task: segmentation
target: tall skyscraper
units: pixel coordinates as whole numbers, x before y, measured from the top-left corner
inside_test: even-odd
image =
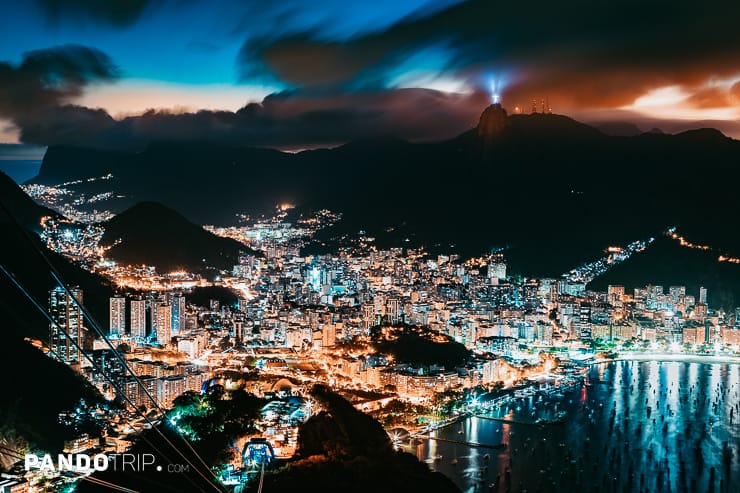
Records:
[[[135,299],[130,301],[130,312],[131,320],[130,324],[131,332],[131,337],[138,339],[144,339],[146,336],[146,301],[141,299]]]
[[[166,299],[164,295],[158,295],[149,299],[150,316],[150,320],[151,334],[157,334],[158,326],[158,307],[163,304],[166,303]]]
[[[157,325],[156,330],[157,342],[164,347],[170,343],[172,331],[172,307],[168,304],[160,304],[156,310],[156,315]]]
[[[110,327],[109,334],[112,336],[119,336],[126,333],[125,322],[125,311],[126,301],[124,297],[117,296],[110,298],[110,306],[109,311]]]
[[[54,324],[50,324],[50,347],[52,351],[52,356],[65,363],[81,362],[82,355],[78,347],[84,347],[86,332],[84,327],[82,311],[77,302],[61,287],[57,287],[49,291],[49,308],[50,316],[62,330]],[[79,303],[83,303],[82,292],[79,288],[71,288],[69,290]]]
[[[707,288],[703,287],[700,287],[699,292],[699,303],[703,304],[707,304]]]
[[[157,328],[157,308],[159,305],[159,301],[155,299],[151,299],[147,301],[149,305],[150,325],[150,334],[156,334]]]
[[[185,303],[185,297],[180,295],[176,295],[171,298],[172,314],[172,333],[175,334],[179,332],[185,328],[185,316],[186,312]]]

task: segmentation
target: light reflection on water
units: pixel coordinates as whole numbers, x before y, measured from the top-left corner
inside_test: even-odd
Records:
[[[471,418],[436,432],[442,438],[491,444],[508,443],[503,451],[428,440],[411,447],[416,456],[452,479],[465,491],[549,491],[556,488],[577,492],[700,491],[718,493],[735,491],[740,481],[740,365],[647,361],[622,361],[590,367],[591,386],[567,392],[564,398],[544,397],[540,403],[537,397],[522,398],[494,414],[507,419],[531,422],[538,417],[553,418],[560,409],[568,412],[563,425],[510,424],[479,418]],[[728,449],[732,455],[728,461],[724,459]]]

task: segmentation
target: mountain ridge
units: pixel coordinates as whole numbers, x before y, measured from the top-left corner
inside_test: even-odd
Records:
[[[174,271],[182,269],[199,272],[208,267],[214,267],[220,269],[229,269],[237,263],[239,251],[255,254],[253,250],[233,240],[216,236],[191,222],[178,212],[157,202],[147,201],[140,202],[103,224],[105,231],[101,244],[112,247],[107,251],[107,256],[121,263],[154,265],[160,272]]]
[[[30,231],[39,231],[41,217],[48,216],[54,218],[62,218],[60,214],[46,207],[39,205],[18,186],[7,174],[0,172],[0,203],[3,205],[0,208],[0,224],[17,222]]]
[[[292,154],[266,149],[159,143],[144,152],[117,157],[99,168],[115,175],[103,185],[128,197],[119,204],[124,208],[146,199],[165,202],[198,224],[236,224],[235,213],[261,213],[273,210],[276,203],[289,202],[310,209],[326,208],[344,213],[344,220],[333,229],[338,235],[355,233],[362,228],[374,236],[403,223],[410,236],[397,237],[397,245],[453,248],[464,255],[482,254],[494,246],[511,245],[510,257],[515,270],[530,275],[558,275],[611,244],[625,244],[671,223],[700,236],[722,233],[740,211],[732,182],[740,177],[740,143],[715,131],[700,130],[676,135],[648,133],[632,136],[611,136],[561,114],[507,115],[503,131],[487,141],[476,135],[477,127],[449,140],[423,143],[391,138],[369,139],[329,149],[308,150]],[[50,151],[40,176],[79,175],[91,171]],[[740,234],[723,233],[723,247],[740,250]],[[102,184],[80,184],[87,193],[98,193]]]

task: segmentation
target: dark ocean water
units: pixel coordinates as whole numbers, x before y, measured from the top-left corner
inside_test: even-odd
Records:
[[[16,183],[20,184],[27,180],[36,176],[41,166],[42,160],[0,160],[0,170],[12,178]]]
[[[503,451],[430,440],[412,446],[412,451],[433,468],[453,479],[463,491],[530,492],[566,491],[571,492],[740,492],[740,364],[622,361],[590,367],[590,386],[567,392],[564,397],[529,397],[517,400],[488,416],[532,423],[538,417],[551,418],[561,411],[566,411],[565,423],[552,425],[512,424],[475,417],[437,431],[438,437],[489,444],[508,443]]]

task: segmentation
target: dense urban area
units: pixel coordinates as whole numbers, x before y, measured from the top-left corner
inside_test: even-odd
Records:
[[[99,244],[105,229],[98,223],[114,215],[90,207],[113,196],[77,197],[63,185],[52,187],[29,185],[25,190],[38,201],[65,214],[67,219],[44,218],[41,237],[49,248],[115,283],[119,293],[109,299],[109,317],[96,328],[84,310],[85,292],[76,286],[60,285],[50,291],[47,308],[51,316],[49,344],[33,340],[35,345],[85,376],[106,399],[81,403],[58,418],[80,432],[65,444],[65,452],[98,451],[113,454],[126,453],[142,432],[163,423],[195,442],[212,432],[213,422],[225,419],[233,446],[225,446],[213,469],[222,484],[239,491],[264,466],[289,460],[297,451],[298,427],[320,409],[310,390],[320,383],[379,420],[400,447],[410,436],[421,437],[466,415],[486,413],[535,392],[556,393],[584,384],[583,368],[592,362],[632,355],[738,355],[740,342],[740,309],[730,313],[710,307],[706,288],[692,294],[683,286],[649,285],[632,290],[612,284],[605,293],[587,289],[588,282],[650,245],[654,238],[606,248],[601,258],[575,268],[558,278],[526,278],[508,273],[505,252],[487,253],[475,258],[429,254],[422,248],[378,248],[364,232],[333,253],[311,255],[304,252],[317,232],[339,221],[341,214],[326,210],[289,217],[293,206],[282,203],[271,216],[240,216],[240,227],[204,226],[209,233],[239,241],[245,247],[236,264],[209,279],[192,271],[160,272],[150,265],[122,265],[106,257],[107,249]],[[43,468],[6,475],[5,481],[27,491],[71,488],[86,474]],[[224,415],[224,399],[255,419],[231,423]],[[665,235],[682,241],[672,228]]]

